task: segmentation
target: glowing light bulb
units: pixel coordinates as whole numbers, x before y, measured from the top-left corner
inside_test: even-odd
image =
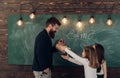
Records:
[[[94,24],[95,22],[95,20],[93,16],[91,16],[89,22],[90,24]]]
[[[111,18],[108,18],[108,19],[106,23],[108,26],[111,26],[113,23]]]
[[[36,16],[34,12],[29,15],[30,19],[33,19],[31,20],[35,19]]]
[[[80,21],[82,20],[78,20],[78,22],[76,24],[76,28],[78,31],[82,31],[84,27],[82,22]]]
[[[62,22],[63,24],[67,24],[68,22],[67,18],[66,17],[65,15],[64,18],[63,17]]]
[[[17,22],[18,27],[19,26],[22,26],[23,25],[23,21],[21,17]]]
[[[76,25],[77,27],[81,28],[82,26],[82,22],[80,21],[78,21]]]

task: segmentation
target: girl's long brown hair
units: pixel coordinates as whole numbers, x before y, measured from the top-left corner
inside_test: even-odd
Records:
[[[86,54],[86,58],[88,58],[89,62],[89,66],[95,68],[101,67],[100,66],[100,65],[97,54],[93,47],[91,46],[86,46],[84,49]]]
[[[95,43],[95,51],[97,52],[98,58],[99,63],[101,64],[105,61],[104,52],[104,48],[101,44]],[[97,69],[97,72],[100,72],[101,68],[101,67],[100,65]]]

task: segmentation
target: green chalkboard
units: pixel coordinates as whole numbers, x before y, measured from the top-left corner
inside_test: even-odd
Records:
[[[113,16],[112,14],[113,24],[112,26],[107,26],[106,23],[107,15],[103,14],[104,15],[95,15],[96,23],[93,25],[89,24],[88,21],[89,21],[90,15],[81,15],[81,19],[83,23],[83,28],[81,29],[76,27],[76,23],[79,16],[78,14],[67,14],[67,16],[69,23],[66,25],[62,25],[59,30],[56,34],[56,38],[53,41],[53,43],[60,38],[62,38],[65,40],[67,45],[72,48],[72,50],[76,52],[77,54],[81,54],[83,47],[87,45],[91,45],[95,43],[99,43],[103,45],[105,49],[105,56],[107,61],[107,65],[110,67],[120,67],[120,42],[120,24],[119,19],[120,21],[120,15],[114,14]],[[16,23],[19,18],[19,15],[10,15],[8,18],[8,64],[27,65],[32,65],[32,63],[34,52],[34,43],[36,35],[45,28],[45,23],[48,18],[52,16],[53,15],[48,14],[46,15],[44,14],[40,14],[42,15],[37,15],[37,18],[34,20],[30,20],[28,15],[23,15],[24,25],[21,27],[17,26],[17,24]],[[66,61],[61,58],[59,53],[55,53],[54,55],[53,64],[56,66],[73,66],[76,65],[71,63],[67,61]],[[54,16],[60,20],[62,20],[63,16],[62,14],[55,14]]]

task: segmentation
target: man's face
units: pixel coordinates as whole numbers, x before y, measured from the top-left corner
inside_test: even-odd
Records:
[[[49,32],[50,37],[53,38],[55,37],[55,34],[58,30],[59,26],[56,24],[52,26]]]

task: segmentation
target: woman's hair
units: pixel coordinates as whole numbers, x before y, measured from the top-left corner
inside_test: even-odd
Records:
[[[97,53],[99,63],[102,64],[103,63],[105,59],[104,54],[104,48],[101,44],[95,43],[95,48],[94,48]],[[97,68],[97,72],[100,72],[101,68],[101,66]]]
[[[96,68],[100,67],[100,63],[99,63],[97,54],[93,47],[91,46],[87,46],[84,48],[86,56],[85,58],[88,58],[90,67]]]
[[[104,63],[101,61],[105,60],[104,53],[104,48],[101,44],[95,43],[95,49],[98,55],[98,57],[100,64]]]

